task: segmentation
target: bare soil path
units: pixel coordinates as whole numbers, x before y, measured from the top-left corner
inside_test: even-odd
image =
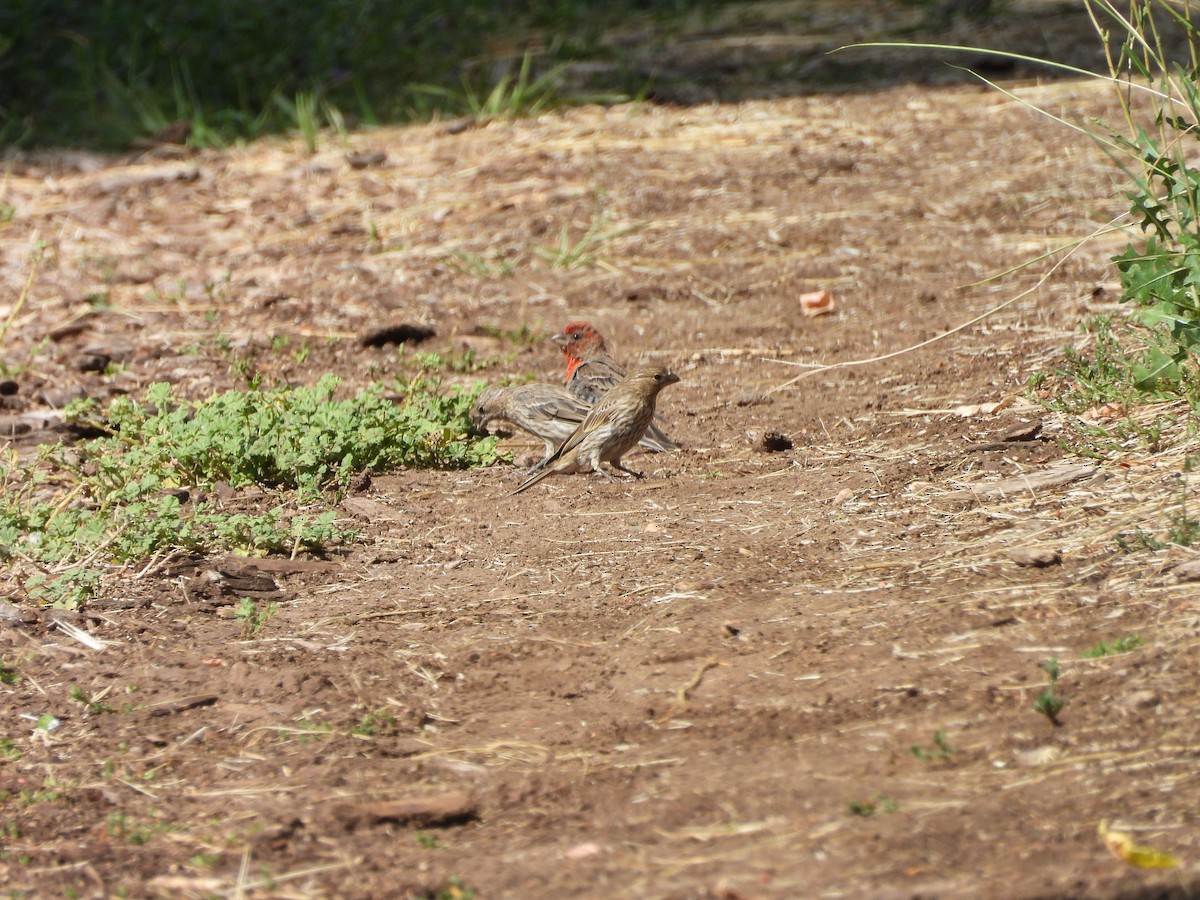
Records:
[[[250,355],[270,378],[304,384],[331,370],[357,388],[399,367],[395,348],[363,349],[356,338],[386,324],[426,325],[437,332],[421,349],[467,348],[505,361],[469,378],[560,371],[552,344],[512,344],[484,328],[550,333],[573,319],[594,321],[624,358],[667,360],[682,377],[659,406],[683,452],[628,458],[647,478],[624,486],[581,476],[553,478],[515,498],[513,470],[409,471],[377,477],[342,508],[366,539],[339,557],[277,565],[223,594],[184,565],[125,574],[104,599],[71,619],[108,645],[88,650],[14,595],[21,619],[0,621],[0,654],[21,680],[0,686],[0,732],[14,752],[0,763],[0,881],[14,896],[543,897],[1188,897],[1200,889],[1196,590],[1167,573],[1176,555],[1121,556],[1105,523],[1174,477],[1178,460],[1149,458],[1115,466],[1062,457],[1054,421],[1020,395],[1030,373],[1051,364],[1084,314],[1111,306],[1110,242],[1087,245],[1037,285],[1046,265],[971,286],[1095,229],[1124,208],[1111,164],[1072,133],[989,89],[958,85],[756,100],[734,105],[591,107],[462,131],[439,124],[350,135],[350,149],[387,158],[355,169],[332,137],[314,158],[293,141],[92,168],[87,159],[14,165],[1,190],[18,214],[0,228],[4,312],[28,277],[32,242],[47,246],[31,297],[2,348],[8,363],[27,362],[10,412],[45,411],[76,390],[100,398],[166,379],[194,397],[240,383],[230,361]],[[1023,85],[1024,97],[1071,119],[1113,112],[1101,89],[1062,81]],[[1185,861],[1175,872],[1137,871],[1111,856],[1096,834],[1102,819]],[[1032,287],[1028,296],[953,336],[881,363],[823,371],[780,389],[806,363],[844,363],[899,351],[963,323]],[[229,604],[258,587],[279,609],[257,634],[246,634]],[[1060,660],[1061,725],[1034,711],[1049,656]],[[823,288],[837,297],[833,316],[802,317],[797,295]],[[1082,658],[1089,646],[1137,634],[1142,645],[1116,657]],[[534,248],[557,248],[564,228],[578,265],[552,268]],[[1050,566],[1024,565],[1016,547],[1060,554]],[[69,697],[74,685],[114,709],[91,713]],[[1049,440],[1003,440],[1037,418]],[[1083,467],[1027,489],[1020,476]],[[760,450],[767,432],[787,436],[791,450]],[[45,733],[29,720],[50,711],[62,725]],[[1170,515],[1165,503],[1144,513],[1148,528]],[[119,364],[86,372],[89,353]],[[518,460],[541,446],[512,438]]]

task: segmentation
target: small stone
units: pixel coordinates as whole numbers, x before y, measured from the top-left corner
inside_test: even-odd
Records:
[[[1009,550],[1008,554],[1010,559],[1018,566],[1025,567],[1043,568],[1060,564],[1062,560],[1060,551],[1049,548],[1037,548],[1017,547]]]
[[[67,406],[72,401],[85,398],[86,394],[82,386],[75,385],[66,387],[46,388],[39,393],[38,398],[48,406],[54,409],[61,409]]]
[[[1132,692],[1119,701],[1121,707],[1131,710],[1146,709],[1152,708],[1158,705],[1160,700],[1158,693],[1151,689],[1145,689]]]
[[[1035,767],[1047,764],[1056,760],[1062,756],[1062,752],[1059,748],[1052,746],[1043,746],[1027,750],[1017,751],[1015,755],[1019,765],[1027,767]]]
[[[100,351],[82,351],[76,360],[76,367],[81,372],[103,372],[113,359],[105,353]]]
[[[585,842],[576,845],[562,853],[565,858],[571,860],[578,860],[601,854],[603,851],[603,846],[595,842]]]
[[[346,161],[351,168],[358,170],[379,166],[387,161],[387,154],[383,151],[378,150],[374,151],[352,152],[346,154]]]
[[[0,599],[0,624],[16,625],[23,624],[30,624],[38,619],[34,611],[22,608],[6,600]]]
[[[1172,574],[1181,581],[1186,582],[1200,581],[1200,559],[1195,559],[1182,563],[1171,570]]]
[[[31,424],[17,416],[0,416],[0,438],[10,438],[29,433],[32,429]]]

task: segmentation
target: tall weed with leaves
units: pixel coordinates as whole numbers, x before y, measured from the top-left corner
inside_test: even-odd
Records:
[[[1059,118],[1048,110],[1034,106],[1040,112],[1090,136],[1106,150],[1130,180],[1128,226],[1135,231],[1126,250],[1114,259],[1122,286],[1121,300],[1138,307],[1131,319],[1145,348],[1124,374],[1126,382],[1145,391],[1167,390],[1183,394],[1188,371],[1196,369],[1193,357],[1200,344],[1200,164],[1196,159],[1200,136],[1200,87],[1196,86],[1200,62],[1200,29],[1192,20],[1192,3],[1173,0],[1131,0],[1123,9],[1112,0],[1084,0],[1107,56],[1108,72],[1091,72],[1063,63],[987,48],[933,44],[876,43],[857,46],[910,47],[975,54],[982,53],[1053,67],[1072,75],[1101,79],[1113,85],[1121,105],[1124,123],[1096,122],[1089,129]],[[1022,97],[977,76],[999,91],[1022,103]]]
[[[1200,165],[1196,160],[1200,131],[1200,91],[1196,83],[1200,31],[1190,18],[1190,8],[1160,0],[1134,0],[1125,15],[1106,0],[1094,3],[1123,37],[1117,59],[1110,58],[1110,71],[1127,85],[1150,86],[1152,125],[1143,119],[1128,90],[1119,92],[1130,136],[1113,134],[1113,141],[1134,164],[1123,167],[1135,186],[1128,192],[1130,216],[1145,238],[1131,241],[1125,252],[1115,258],[1121,280],[1122,300],[1138,306],[1132,320],[1148,328],[1148,348],[1132,372],[1134,383],[1144,389],[1179,383],[1200,341]],[[1167,37],[1184,39],[1187,59],[1181,62],[1167,46]],[[1107,35],[1101,19],[1095,19],[1102,35]],[[1165,36],[1164,28],[1176,32]]]

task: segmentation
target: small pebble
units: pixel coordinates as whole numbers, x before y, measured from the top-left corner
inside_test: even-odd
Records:
[[[1062,560],[1060,551],[1049,548],[1029,548],[1019,547],[1010,549],[1008,553],[1010,559],[1018,566],[1027,567],[1043,568],[1060,564]]]

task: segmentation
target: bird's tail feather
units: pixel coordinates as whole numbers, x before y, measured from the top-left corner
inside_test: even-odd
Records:
[[[535,468],[535,472],[523,481],[512,491],[512,496],[520,493],[539,482],[555,471],[543,463]]]
[[[664,452],[677,449],[681,446],[673,441],[656,425],[651,423],[639,440],[639,445],[656,452]]]

